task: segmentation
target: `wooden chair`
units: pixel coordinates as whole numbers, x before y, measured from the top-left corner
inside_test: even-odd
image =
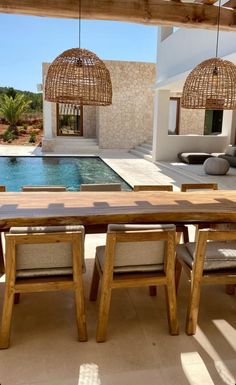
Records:
[[[173,191],[173,186],[171,185],[134,185],[133,187],[133,191],[135,192],[142,191]]]
[[[109,183],[107,184],[81,184],[80,187],[80,191],[121,191],[121,184],[117,183]]]
[[[8,348],[10,341],[10,329],[12,316],[14,297],[15,293],[21,293],[51,291],[73,290],[75,294],[75,300],[79,341],[86,341],[87,337],[84,302],[82,274],[84,267],[84,226],[49,226],[47,227],[22,227],[11,228],[9,233],[6,234],[6,254],[5,258],[6,266],[6,277],[4,301],[0,337],[0,348]]]
[[[209,229],[201,229],[197,235],[197,242],[177,245],[177,259],[176,263],[177,277],[176,287],[178,287],[178,282],[182,268],[183,267],[191,281],[191,291],[189,299],[186,322],[186,332],[189,336],[195,334],[197,324],[199,308],[201,288],[201,285],[206,284],[236,284],[236,231],[229,231]]]
[[[46,192],[59,192],[66,191],[66,187],[64,186],[51,185],[48,185],[44,186],[22,186],[22,191],[25,192],[41,192],[39,191]]]
[[[181,187],[181,191],[183,192],[187,192],[191,190],[218,190],[218,184],[216,183],[201,183],[197,184],[182,184]],[[216,225],[213,223],[200,223],[196,225],[195,224],[196,230],[195,235],[195,239],[196,241],[197,232],[199,229],[206,228],[214,227]]]
[[[109,225],[107,235],[106,246],[100,246],[96,248],[95,262],[90,294],[90,300],[93,301],[97,299],[98,288],[100,279],[102,277],[101,293],[100,300],[96,342],[103,342],[106,338],[106,334],[112,289],[121,288],[141,287],[155,285],[164,285],[166,290],[168,320],[170,333],[174,335],[178,334],[178,326],[176,304],[176,296],[174,275],[175,263],[175,250],[176,230],[174,225]]]
[[[5,273],[5,270],[3,256],[3,252],[1,238],[0,241],[0,276]],[[0,192],[4,192],[6,191],[6,187],[2,185],[0,187]],[[0,239],[2,236],[3,232],[0,232]]]
[[[218,184],[216,183],[194,183],[192,184],[182,184],[181,186],[181,190],[182,192],[186,192],[190,190],[209,190],[218,190]]]
[[[181,191],[185,192],[191,190],[199,189],[204,190],[202,189],[218,190],[218,184],[216,183],[206,183],[202,184],[182,184],[181,187]],[[197,231],[202,228],[214,228],[223,229],[228,227],[228,229],[233,229],[234,225],[235,224],[221,224],[209,223],[207,224],[199,224],[194,226],[196,226],[196,230],[195,237],[196,238]],[[227,294],[232,295],[235,293],[235,285],[226,285],[226,289],[225,289]]]
[[[136,192],[141,191],[173,191],[173,185],[134,185],[133,190],[134,191]],[[181,238],[181,234],[183,235],[183,239],[184,243],[190,242],[189,241],[188,227],[184,225],[176,225],[177,242],[179,243]],[[156,287],[153,287],[153,286],[149,288],[149,293],[151,296],[155,296],[157,292]]]

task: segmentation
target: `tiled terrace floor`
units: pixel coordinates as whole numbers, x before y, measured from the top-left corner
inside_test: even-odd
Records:
[[[186,277],[182,276],[181,284],[178,296],[178,310],[180,326],[180,335],[173,337],[168,334],[164,293],[162,288],[158,289],[158,297],[150,297],[146,289],[117,290],[113,292],[107,343],[97,344],[95,340],[97,309],[97,304],[88,301],[88,297],[95,246],[104,242],[104,235],[88,235],[86,239],[86,263],[85,286],[87,319],[89,339],[85,344],[77,341],[73,296],[69,293],[28,294],[23,296],[19,305],[15,305],[12,331],[11,348],[0,351],[0,385],[74,385],[78,384],[79,368],[82,363],[93,363],[98,364],[102,385],[224,385],[234,385],[236,381],[236,296],[229,296],[224,293],[224,288],[215,286],[204,287],[202,291],[198,331],[194,337],[187,336],[184,331],[185,317],[189,288]],[[131,184],[140,183],[173,183],[177,190],[182,182],[206,181],[212,178],[203,174],[200,166],[173,165],[162,162],[155,165],[127,154],[116,154],[105,153],[102,157]],[[236,188],[236,172],[231,168],[228,176],[214,178],[221,188]],[[2,306],[4,284],[0,282],[0,310]]]

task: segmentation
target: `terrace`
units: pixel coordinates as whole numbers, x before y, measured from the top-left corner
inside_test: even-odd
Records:
[[[182,276],[178,296],[178,315],[180,326],[180,336],[170,336],[168,332],[165,305],[164,291],[161,287],[156,297],[150,297],[146,288],[113,290],[108,330],[108,340],[101,345],[95,341],[98,303],[89,301],[88,296],[91,281],[95,247],[104,243],[106,235],[102,234],[86,236],[85,252],[87,269],[84,277],[86,309],[88,332],[88,342],[77,342],[77,334],[72,293],[46,293],[24,294],[19,305],[15,305],[10,349],[0,351],[0,366],[1,380],[3,384],[29,385],[76,384],[78,380],[80,364],[91,363],[98,365],[102,385],[135,383],[140,384],[200,384],[213,385],[234,384],[236,375],[235,340],[235,297],[225,294],[223,286],[205,286],[202,291],[199,322],[196,335],[190,337],[185,334],[185,323],[186,309],[190,287],[184,274]],[[155,165],[126,153],[113,151],[111,155],[107,152],[100,155],[106,162],[131,184],[172,183],[177,192],[181,183],[196,183],[209,181],[209,176],[205,176],[199,165],[183,165],[176,163],[159,162]],[[228,175],[214,178],[221,189],[235,189],[235,171],[231,168]],[[2,309],[4,276],[1,280],[0,303]],[[11,155],[17,155],[17,151],[12,148]],[[18,150],[22,154],[23,150]]]
[[[92,276],[92,269],[96,246],[105,243],[105,234],[92,235],[88,234],[85,241],[86,273],[84,277],[88,338],[88,342],[78,342],[75,318],[73,294],[69,292],[63,293],[58,292],[27,294],[22,295],[21,304],[15,305],[10,348],[6,350],[0,350],[0,381],[2,385],[72,385],[78,383],[80,365],[90,363],[98,365],[102,385],[125,385],[129,383],[155,385],[159,384],[166,385],[234,385],[236,381],[236,322],[235,317],[236,307],[235,296],[226,295],[223,286],[211,285],[203,287],[202,291],[197,333],[193,336],[186,336],[185,331],[185,318],[190,286],[184,274],[182,275],[178,294],[178,316],[180,327],[180,336],[170,336],[168,332],[165,305],[164,291],[161,287],[156,297],[150,297],[146,288],[113,290],[107,341],[101,345],[95,341],[98,309],[98,303],[89,301],[88,295]],[[121,1],[105,2],[106,8],[94,7],[99,2],[83,1],[86,3],[84,17],[100,18],[177,25],[181,26],[214,28],[217,20],[217,9],[211,5],[211,0],[196,4],[159,1],[157,7],[154,1],[142,2],[126,1],[120,6]],[[153,164],[122,151],[111,151],[99,152],[102,159],[106,162],[131,185],[140,184],[172,184],[177,192],[182,183],[193,183],[216,182],[221,190],[236,190],[236,169],[231,168],[226,176],[207,176],[199,165],[186,165],[175,162],[160,161]],[[77,2],[72,1],[57,3],[58,8],[53,1],[23,2],[12,0],[0,3],[0,12],[6,12],[54,16],[77,17]],[[40,155],[40,148],[33,152],[28,148],[0,146],[0,155]],[[222,14],[222,27],[226,30],[235,31],[235,11],[225,8]],[[4,287],[4,275],[0,283],[0,307],[2,310]],[[80,380],[79,384],[96,384],[91,381]],[[193,228],[189,225],[190,234],[193,238]]]

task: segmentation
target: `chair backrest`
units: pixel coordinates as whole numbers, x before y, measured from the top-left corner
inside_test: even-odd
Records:
[[[121,184],[117,183],[109,183],[107,184],[81,184],[80,187],[80,191],[121,191]]]
[[[135,191],[173,191],[173,186],[171,185],[134,185],[133,190],[133,191],[137,192]]]
[[[216,183],[194,183],[192,184],[182,184],[181,187],[181,191],[184,192],[191,190],[218,190],[218,184]]]
[[[22,191],[25,192],[38,192],[42,191],[49,192],[59,192],[66,191],[66,187],[64,186],[53,186],[47,185],[49,186],[22,186]]]
[[[0,187],[0,192],[5,192],[6,191],[6,187],[2,185]]]
[[[176,230],[175,225],[123,225],[116,225],[112,224],[108,226],[106,249],[105,253],[110,259],[110,253],[112,253],[114,260],[114,272],[136,272],[165,270],[166,264],[169,264],[171,259],[174,264],[175,246],[175,240]]]
[[[16,261],[16,277],[23,277],[54,276],[59,275],[71,275],[73,271],[73,259],[77,254],[77,258],[81,258],[81,262],[84,269],[84,226],[48,226],[46,227],[12,227],[9,233],[6,234],[6,252],[14,250]]]

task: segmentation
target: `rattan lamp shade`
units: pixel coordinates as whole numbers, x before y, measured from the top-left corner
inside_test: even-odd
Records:
[[[63,52],[50,64],[48,71],[45,84],[45,99],[52,102],[79,105],[89,105],[104,106],[112,104],[112,87],[110,74],[103,61],[99,59],[97,55],[88,50],[79,48],[73,48]]]
[[[226,110],[236,109],[236,66],[232,62],[218,58],[213,58],[206,60],[201,63],[191,71],[186,80],[184,85],[181,104],[183,108],[194,109]]]

